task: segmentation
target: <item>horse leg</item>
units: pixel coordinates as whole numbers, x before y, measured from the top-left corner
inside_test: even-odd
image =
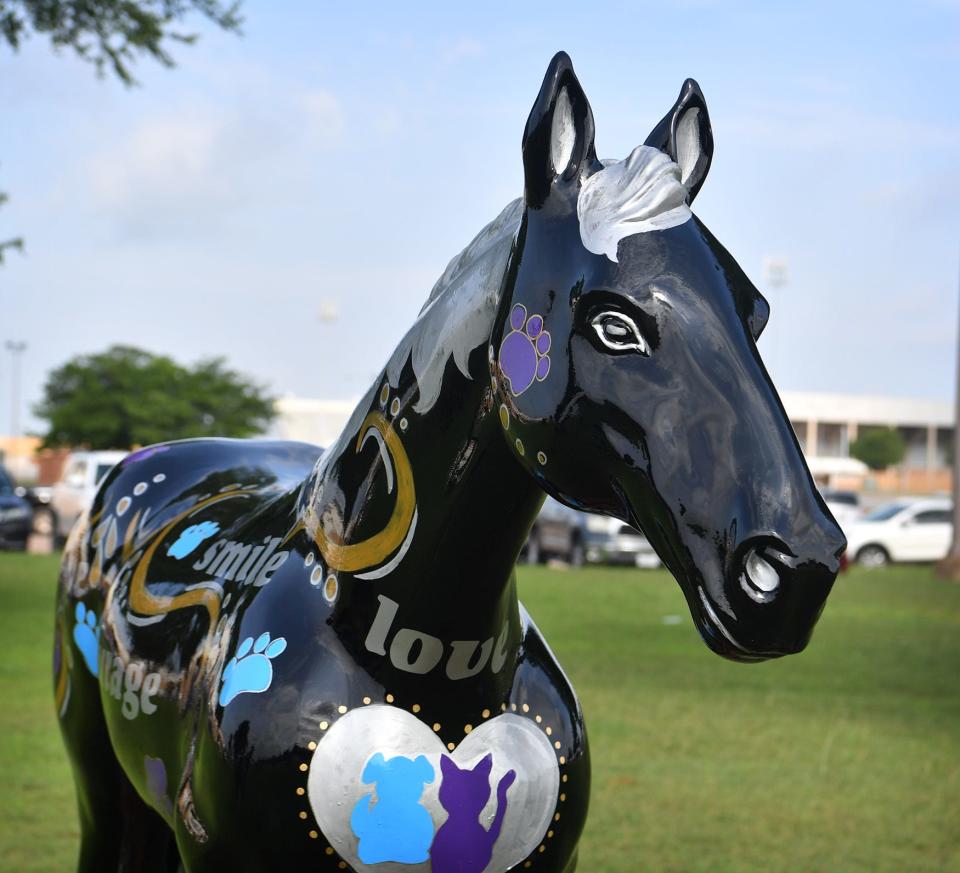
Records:
[[[124,815],[124,825],[121,841],[119,869],[123,873],[178,873],[182,868],[173,832],[159,815],[142,800],[126,778],[123,791]]]
[[[101,712],[97,712],[64,727],[64,737],[72,764],[77,793],[81,835],[81,842],[77,873],[175,873],[180,865],[173,833],[160,816],[145,804],[123,772],[112,751]]]
[[[121,829],[117,825],[123,818],[122,788],[123,774],[113,753],[102,711],[97,678],[90,673],[89,667],[75,647],[70,630],[72,599],[61,594],[55,631],[54,665],[55,677],[55,699],[63,739],[73,773],[81,836],[77,873],[93,873],[97,871],[115,871],[119,869]]]
[[[112,751],[102,713],[99,699],[89,699],[97,689],[94,679],[79,675],[79,669],[72,670],[70,696],[61,724],[64,742],[72,768],[77,799],[81,839],[77,873],[119,871],[122,825],[124,817],[123,787],[126,780]]]
[[[77,869],[79,873],[174,873],[180,865],[172,832],[158,815],[144,803],[124,773],[113,751],[101,705],[99,683],[79,657],[70,655],[70,637],[64,632],[59,657],[63,658],[61,680],[56,682],[56,696],[61,718],[61,731],[73,772],[77,798],[81,838]]]

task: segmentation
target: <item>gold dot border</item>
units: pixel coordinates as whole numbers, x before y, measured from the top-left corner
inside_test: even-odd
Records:
[[[554,829],[561,818],[560,807],[566,800],[566,792],[561,790],[558,796],[558,803],[545,839],[534,851],[538,854],[545,853],[548,841],[554,837]],[[312,808],[298,810],[298,817],[301,821],[312,822],[313,826],[308,830],[307,835],[310,840],[318,840],[320,836],[319,827],[312,815]],[[519,705],[515,702],[508,703],[503,702],[499,710],[504,713],[508,711],[530,717],[531,706],[525,702]],[[436,733],[440,732],[442,725],[438,722],[428,722],[421,716],[422,706],[418,703],[412,703],[409,707],[411,712]],[[542,715],[534,713],[531,720],[543,730],[548,739],[553,736],[552,726],[545,724]],[[298,773],[304,776],[309,773],[309,764],[305,760],[298,763]],[[484,708],[480,714],[480,722],[485,721],[491,717],[493,711],[489,708]],[[383,699],[388,705],[396,705],[396,699],[392,693],[386,692]],[[326,732],[333,723],[325,719],[320,721],[318,726],[321,732]],[[295,793],[298,798],[303,798],[307,795],[305,785],[297,785]],[[348,706],[341,704],[336,707],[337,716],[345,715],[349,710]],[[471,722],[463,726],[464,738],[472,732],[475,726]],[[318,743],[312,740],[307,743],[307,751],[312,754],[317,748]],[[337,853],[331,845],[325,845],[324,852],[328,857]],[[564,755],[558,754],[558,765],[562,769],[567,763]],[[371,705],[374,699],[368,695],[362,698],[362,705]],[[558,753],[562,747],[561,740],[554,740],[551,744]],[[445,747],[452,752],[457,748],[458,743],[448,742]],[[524,870],[533,867],[533,858],[524,861]],[[568,783],[568,774],[561,771],[561,784]],[[342,859],[338,863],[338,869],[346,869],[348,864]]]

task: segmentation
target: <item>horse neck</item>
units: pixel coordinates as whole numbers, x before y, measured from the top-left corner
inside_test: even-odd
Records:
[[[454,366],[448,365],[439,397],[429,410],[421,414],[415,407],[420,393],[409,365],[394,388],[384,372],[358,407],[339,442],[321,461],[314,490],[327,510],[325,518],[337,517],[346,543],[365,541],[382,529],[402,496],[400,469],[393,469],[394,493],[389,493],[385,462],[373,439],[357,452],[358,439],[371,413],[388,423],[403,448],[404,458],[392,457],[394,467],[408,462],[416,498],[415,528],[406,552],[390,571],[373,579],[358,578],[365,572],[343,573],[339,605],[351,608],[336,610],[348,622],[379,614],[385,603],[396,604],[393,626],[413,628],[446,640],[483,640],[498,633],[506,621],[518,614],[513,569],[520,548],[544,495],[509,452],[490,391],[484,344],[470,355],[471,378],[465,378]],[[390,562],[384,554],[374,574]]]

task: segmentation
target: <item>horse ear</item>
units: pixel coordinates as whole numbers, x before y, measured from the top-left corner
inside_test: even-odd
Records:
[[[572,62],[565,52],[559,52],[550,62],[538,96],[527,121],[522,146],[525,176],[525,201],[528,207],[540,208],[546,200],[555,181],[560,179],[568,181],[577,178],[583,170],[596,162],[594,139],[594,120],[588,100],[573,70]]]
[[[681,181],[689,191],[687,202],[692,203],[707,175],[712,159],[714,145],[710,121],[705,99],[696,81],[688,78],[683,85],[676,103],[647,137],[645,144],[657,148],[666,153],[679,165],[681,172]]]

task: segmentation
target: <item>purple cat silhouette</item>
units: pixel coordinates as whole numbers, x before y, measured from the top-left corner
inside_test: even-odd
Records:
[[[471,770],[460,770],[450,757],[443,756],[440,760],[442,779],[439,789],[439,801],[448,813],[448,818],[436,833],[430,851],[433,873],[482,873],[491,860],[493,849],[499,837],[507,806],[507,791],[516,778],[515,770],[510,770],[501,778],[497,788],[497,809],[488,831],[480,824],[480,816],[490,797],[490,777],[492,766],[492,755],[488,754]]]

